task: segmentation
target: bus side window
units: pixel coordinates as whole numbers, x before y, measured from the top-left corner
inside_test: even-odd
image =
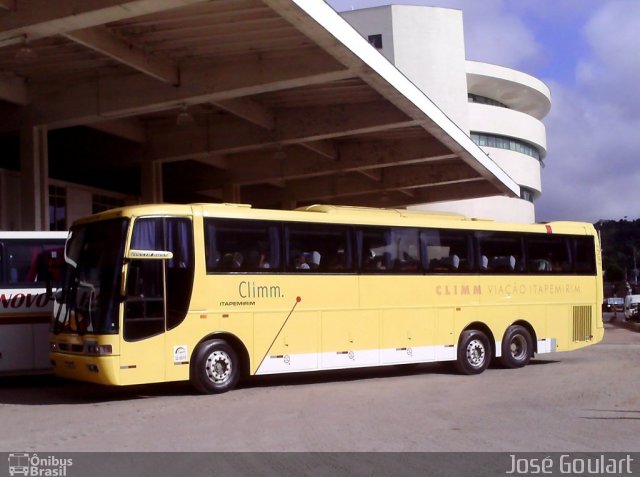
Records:
[[[1,272],[5,283],[30,287],[42,286],[47,279],[56,281],[60,275],[62,260],[63,243],[46,242],[30,239],[16,239],[4,242],[1,264]]]
[[[126,286],[127,297],[125,304],[124,336],[127,341],[134,341],[150,337],[164,332],[165,328],[163,286],[162,281],[163,275],[162,271],[163,261],[132,260],[129,264],[129,268]]]
[[[7,266],[9,283],[14,284],[25,282],[28,273],[32,266],[32,262],[37,258],[37,254],[32,257],[32,247],[28,245],[16,243],[12,243],[7,245]]]
[[[460,273],[467,272],[473,269],[473,260],[470,254],[470,239],[468,234],[460,231],[429,229],[424,229],[420,231],[420,245],[422,252],[422,263],[424,268],[427,272],[444,273]]]
[[[420,250],[418,229],[414,228],[394,227],[391,232],[391,239],[394,245],[392,252],[393,268],[395,272],[410,273],[415,273],[421,271],[419,251]]]
[[[260,272],[277,271],[280,265],[280,256],[279,223],[264,221],[250,221],[234,219],[220,219],[204,218],[205,238],[205,253],[207,273]]]
[[[148,299],[142,306],[147,307],[143,310],[136,310],[133,299],[131,306],[129,318],[134,319],[141,316],[154,318],[162,298],[162,294],[157,289],[157,279],[152,273],[162,273],[161,265],[166,267],[166,289],[167,329],[172,329],[182,322],[186,317],[190,300],[195,266],[193,254],[193,242],[192,223],[190,219],[183,217],[144,217],[136,220],[131,241],[131,248],[145,250],[170,251],[174,256],[163,264],[159,261],[140,265],[140,278],[144,280],[143,289]],[[146,337],[136,331],[127,335],[132,339],[138,339]],[[151,325],[146,331],[150,333],[157,333],[155,325]],[[130,267],[130,273],[137,273],[134,267]],[[126,285],[136,287],[133,282]]]
[[[341,225],[297,223],[286,225],[286,232],[287,270],[298,273],[346,273],[352,271],[351,246],[351,234],[349,228]]]
[[[531,235],[526,237],[527,259],[527,268],[530,273],[538,274],[555,273],[572,273],[571,257],[569,249],[569,244],[566,237],[559,235],[543,235],[537,236]]]
[[[594,237],[587,236],[583,237],[574,237],[573,244],[574,254],[573,252],[575,270],[577,274],[592,275],[596,275],[595,250],[595,244],[593,238]]]
[[[482,257],[482,264],[481,271],[503,274],[519,273],[525,270],[523,247],[523,242],[520,235],[501,232],[495,232],[485,231],[476,233],[479,250],[479,256]],[[487,267],[483,269],[485,258],[486,257]]]
[[[392,265],[391,260],[391,250],[393,246],[391,238],[391,231],[387,228],[363,228],[358,231],[357,239],[360,256],[359,260],[361,270],[365,272],[383,272],[391,269]]]
[[[60,281],[64,264],[64,247],[51,247],[45,246],[45,250],[42,254],[43,260],[43,264],[45,268],[45,275],[50,279],[52,283],[57,283]]]

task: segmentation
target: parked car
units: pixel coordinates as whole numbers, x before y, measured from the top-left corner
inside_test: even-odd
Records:
[[[638,319],[638,307],[640,304],[640,295],[627,295],[624,299],[624,315],[627,320],[631,320]]]
[[[624,298],[620,297],[610,297],[606,298],[603,304],[603,312],[624,312]]]

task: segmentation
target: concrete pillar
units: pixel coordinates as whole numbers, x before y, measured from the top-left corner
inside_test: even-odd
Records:
[[[223,188],[223,202],[230,203],[241,203],[241,193],[240,186],[236,184],[225,184]]]
[[[281,201],[281,209],[284,210],[293,210],[298,207],[297,206],[297,202],[294,198],[291,198]]]
[[[0,170],[0,230],[20,230],[21,216],[21,201],[15,198],[21,198],[21,176],[20,172],[4,170]]]
[[[93,213],[93,209],[92,205],[93,199],[93,195],[91,191],[82,187],[75,187],[71,185],[66,187],[67,209],[67,220],[69,225],[76,219],[90,215]]]
[[[21,199],[21,216],[20,229],[25,230],[49,230],[48,153],[47,126],[23,126],[20,131]]]
[[[161,203],[164,201],[163,196],[163,178],[162,163],[160,160],[149,158],[145,158],[142,163],[141,184],[141,197],[142,203]]]
[[[0,230],[10,230],[9,226],[8,213],[8,199],[6,177],[4,171],[0,171]]]

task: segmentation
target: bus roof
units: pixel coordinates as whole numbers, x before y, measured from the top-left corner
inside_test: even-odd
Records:
[[[356,216],[360,217],[371,214],[377,217],[389,216],[398,217],[420,217],[431,216],[440,219],[459,220],[463,220],[467,219],[464,215],[444,212],[435,212],[415,211],[403,209],[388,209],[364,207],[352,206],[343,206],[317,204],[295,209],[297,211],[314,212],[347,216]]]
[[[75,223],[83,223],[119,217],[135,217],[155,215],[189,215],[211,217],[274,220],[301,222],[341,223],[345,224],[410,226],[458,228],[477,230],[492,230],[515,231],[538,233],[555,233],[594,234],[593,224],[567,221],[532,224],[506,223],[485,219],[469,218],[462,215],[453,213],[397,209],[389,209],[315,204],[293,210],[257,209],[248,204],[220,203],[194,203],[192,204],[150,204],[127,206],[107,211],[77,220]]]

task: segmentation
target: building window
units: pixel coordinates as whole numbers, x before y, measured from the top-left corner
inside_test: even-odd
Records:
[[[92,198],[92,213],[97,213],[114,208],[121,207],[124,205],[124,200],[117,198],[105,195],[94,194]]]
[[[63,231],[67,229],[66,224],[66,188],[53,185],[49,185],[49,230],[54,231]]]
[[[472,132],[470,136],[473,141],[479,146],[484,147],[482,146],[504,149],[522,153],[541,161],[540,151],[535,147],[523,141],[503,136]]]
[[[379,50],[383,48],[382,39],[382,35],[380,34],[375,34],[373,35],[369,35],[368,37],[368,41],[374,48],[379,49]]]
[[[529,202],[533,203],[534,201],[535,194],[533,190],[523,187],[521,187],[521,189],[520,198]]]
[[[468,102],[472,103],[476,103],[507,108],[508,106],[500,102],[495,100],[488,97],[478,95],[469,93],[468,96]]]

